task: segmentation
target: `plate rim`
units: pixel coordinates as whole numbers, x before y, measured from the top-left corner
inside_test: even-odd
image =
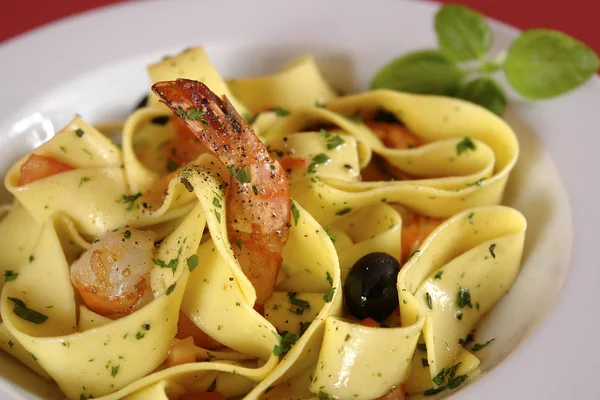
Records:
[[[465,399],[505,399],[507,395],[515,396],[515,390],[524,398],[555,398],[575,393],[587,396],[600,394],[600,388],[582,386],[594,379],[593,371],[600,368],[600,349],[585,345],[593,338],[591,332],[600,325],[580,304],[572,304],[583,296],[578,292],[583,289],[589,292],[600,291],[600,273],[584,266],[593,260],[593,241],[588,238],[593,232],[594,220],[600,220],[598,210],[592,211],[592,219],[584,211],[600,193],[599,188],[589,185],[575,195],[573,189],[574,184],[568,184],[566,177],[573,174],[573,168],[566,170],[555,156],[557,149],[549,149],[553,161],[566,188],[572,215],[573,243],[570,264],[562,287],[551,309],[527,339],[518,345],[491,373],[487,373],[476,383],[461,390],[458,396]],[[18,54],[23,47],[34,46],[41,41],[46,43],[54,36],[63,35],[79,23],[97,21],[125,11],[156,7],[172,7],[174,3],[168,0],[156,0],[151,2],[132,2],[116,3],[68,16],[41,26],[0,43],[0,59],[6,59],[14,52]],[[570,351],[560,353],[559,360],[551,366],[539,361],[547,356],[549,344],[565,342],[570,335]],[[486,17],[495,33],[513,37],[522,31],[494,18]],[[410,8],[425,7],[432,13],[441,5],[434,1],[396,0]],[[600,78],[596,73],[585,86],[600,100]],[[522,373],[526,365],[535,365],[542,368],[533,368],[526,374]],[[581,324],[565,324],[564,321],[583,320]],[[273,4],[274,0],[259,0],[260,4]],[[346,3],[359,3],[361,0],[346,0]],[[581,154],[588,154],[591,150],[583,148]],[[596,168],[600,167],[600,160],[592,160],[596,163]],[[0,120],[4,120],[6,114],[1,112]],[[594,301],[592,295],[583,297]],[[562,368],[556,367],[557,363],[563,363]],[[383,4],[391,0],[378,0]],[[309,0],[308,3],[316,3],[317,0]],[[580,369],[574,374],[576,365]],[[343,3],[337,0],[330,3]],[[591,392],[578,392],[587,389]]]

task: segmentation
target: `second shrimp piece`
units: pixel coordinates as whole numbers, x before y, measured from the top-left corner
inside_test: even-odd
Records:
[[[153,266],[152,258],[154,253],[154,233],[127,228],[122,228],[105,235],[98,240],[73,263],[70,269],[71,281],[78,291],[87,307],[98,314],[115,319],[126,315],[148,304],[153,298],[150,282],[150,273]]]

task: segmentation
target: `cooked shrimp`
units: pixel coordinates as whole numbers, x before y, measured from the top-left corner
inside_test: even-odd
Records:
[[[423,242],[445,219],[429,217],[410,212],[402,213],[403,221],[401,237],[402,249],[402,259],[405,263],[412,253],[419,248]]]
[[[256,305],[259,309],[273,292],[282,259],[281,252],[287,240],[291,213],[291,199],[285,172],[277,160],[271,158],[265,145],[261,142],[224,95],[222,100],[200,82],[184,79],[154,83],[152,89],[169,108],[182,119],[203,145],[210,149],[232,173],[227,198],[227,223],[230,242],[239,244],[232,247],[244,272],[256,289],[257,297]]]
[[[153,296],[150,284],[150,274],[153,264],[152,258],[154,251],[154,233],[128,228],[122,228],[104,235],[97,241],[72,264],[70,270],[71,280],[86,305],[91,310],[106,317],[117,318],[122,317],[144,306],[152,300]]]
[[[75,169],[71,166],[55,159],[56,158],[41,155],[31,154],[20,168],[20,176],[17,185],[22,186],[35,181],[43,179],[56,174]]]

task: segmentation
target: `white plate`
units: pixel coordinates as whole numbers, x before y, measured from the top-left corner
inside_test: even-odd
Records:
[[[225,77],[274,71],[282,62],[307,52],[313,52],[332,84],[347,91],[366,90],[370,78],[379,67],[402,52],[436,45],[431,22],[437,7],[434,3],[351,0],[286,2],[279,0],[263,0],[252,2],[148,2],[130,3],[76,16],[27,34],[0,46],[0,75],[3,79],[0,100],[0,171],[4,172],[13,161],[45,140],[77,112],[91,122],[124,116],[148,88],[145,64],[192,45],[202,44]],[[597,205],[600,193],[596,172],[600,170],[597,130],[600,125],[600,81],[596,76],[589,84],[557,100],[534,104],[512,98],[507,118],[517,132],[522,148],[521,158],[510,180],[505,201],[524,212],[529,222],[524,267],[514,288],[488,317],[490,328],[482,329],[498,339],[484,356],[484,377],[456,394],[460,399],[527,399],[600,398],[600,386],[594,381],[600,366],[600,348],[595,341],[600,323],[596,294],[600,292],[600,266],[594,234],[600,212]],[[492,21],[496,51],[506,47],[518,31]],[[21,366],[7,366],[0,355],[0,375],[21,379],[22,386],[33,380]],[[0,379],[0,386],[19,399],[25,391]]]

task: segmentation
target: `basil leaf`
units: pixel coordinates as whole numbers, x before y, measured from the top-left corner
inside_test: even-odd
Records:
[[[544,29],[534,29],[525,32],[512,42],[504,65],[504,69],[507,77],[514,89],[524,96],[533,99],[545,99],[557,96],[575,88],[587,81],[598,69],[600,65],[600,61],[595,53],[583,43],[567,35],[556,31]]]
[[[434,50],[426,50],[406,54],[394,60],[382,68],[374,77],[371,84],[372,89],[389,89],[421,94],[454,95],[458,90],[463,73],[454,62],[441,52]]]
[[[491,29],[484,17],[480,14],[466,7],[454,4],[445,4],[437,13],[435,19],[435,28],[437,35],[439,48],[448,56],[457,61],[462,61],[480,58],[486,54],[491,47],[493,38]]]
[[[457,97],[461,98],[484,107],[498,115],[502,114],[506,107],[507,102],[503,90],[497,83],[497,82],[489,78],[479,78],[469,82],[459,90]]]

